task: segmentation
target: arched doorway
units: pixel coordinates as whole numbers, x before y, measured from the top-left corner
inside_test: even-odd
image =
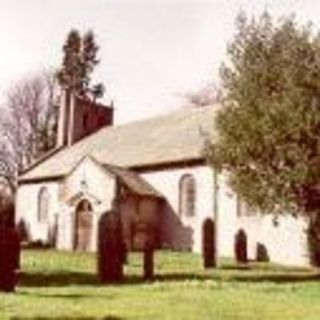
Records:
[[[76,208],[75,216],[74,237],[74,250],[79,251],[89,251],[90,247],[91,238],[92,230],[92,207],[89,201],[84,199],[84,200],[80,201]]]
[[[213,267],[216,265],[216,258],[215,237],[215,227],[214,222],[212,219],[208,218],[204,221],[202,228],[202,251],[204,264],[204,268]]]

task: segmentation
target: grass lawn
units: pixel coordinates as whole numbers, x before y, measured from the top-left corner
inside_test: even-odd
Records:
[[[102,286],[97,283],[95,276],[95,255],[87,254],[47,251],[25,250],[22,257],[22,272],[19,285],[15,294],[0,294],[0,319],[75,319],[92,320],[163,319],[182,320],[195,319],[204,320],[208,319],[217,320],[223,319],[242,320],[291,320],[299,319],[307,320],[320,320],[320,274],[310,269],[288,268],[267,264],[250,264],[248,268],[239,269],[230,261],[224,261],[219,269],[203,270],[200,257],[189,253],[160,252],[156,254],[156,279],[151,283],[143,283],[140,278],[141,270],[141,256],[137,254],[130,255],[129,263],[126,269],[127,278],[123,284]]]

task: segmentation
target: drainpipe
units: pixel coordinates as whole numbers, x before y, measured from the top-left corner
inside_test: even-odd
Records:
[[[213,205],[214,213],[213,211],[214,228],[214,232],[215,252],[215,259],[216,267],[220,266],[219,265],[219,226],[219,200],[218,202],[219,196],[219,188],[218,177],[218,173],[216,168],[214,168],[213,171],[213,180],[214,184],[213,197]]]

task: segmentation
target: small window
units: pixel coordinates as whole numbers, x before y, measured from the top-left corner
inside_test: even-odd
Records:
[[[195,179],[191,174],[187,174],[183,176],[182,177],[180,181],[180,195],[179,214],[182,216],[188,216],[190,217],[195,215],[196,192],[196,186]]]
[[[42,187],[39,192],[38,197],[38,221],[41,222],[46,222],[48,219],[49,201],[49,196],[48,191],[46,187]]]

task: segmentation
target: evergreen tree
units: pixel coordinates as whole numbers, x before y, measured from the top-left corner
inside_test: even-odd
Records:
[[[230,61],[223,66],[221,71],[226,97],[216,122],[218,137],[217,141],[208,143],[206,150],[209,161],[214,165],[226,170],[230,173],[230,183],[238,194],[250,205],[258,208],[264,213],[272,213],[276,216],[289,212],[296,216],[300,215],[309,216],[309,242],[312,253],[311,257],[314,263],[320,264],[320,92],[320,36],[315,34],[311,26],[299,26],[292,17],[276,22],[266,13],[259,18],[249,21],[243,14],[237,18],[237,34],[228,49]]]
[[[68,35],[66,42],[63,48],[64,55],[63,59],[62,66],[58,72],[57,75],[60,85],[64,88],[79,95],[88,97],[91,94],[94,98],[102,96],[104,90],[97,91],[96,86],[98,89],[103,88],[101,84],[91,86],[91,79],[95,66],[100,62],[97,58],[97,53],[99,48],[96,43],[94,35],[92,31],[88,31],[82,38],[78,30],[71,30]]]

